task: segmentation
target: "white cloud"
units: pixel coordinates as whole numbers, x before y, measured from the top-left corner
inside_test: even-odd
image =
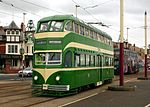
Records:
[[[1,17],[0,18],[0,25],[10,25],[8,24],[12,21],[13,11],[14,13],[14,19],[18,26],[20,26],[20,25],[23,20],[23,13],[26,12],[26,22],[31,19],[34,20],[35,26],[37,22],[37,21],[43,17],[58,14],[74,14],[75,16],[75,6],[76,4],[74,2],[78,3],[82,8],[78,8],[78,17],[87,22],[89,22],[94,21],[94,22],[98,21],[102,22],[107,25],[112,25],[108,28],[97,26],[99,28],[111,35],[114,41],[117,41],[119,37],[119,23],[120,23],[119,19],[120,1],[118,0],[66,0],[1,0],[5,3],[0,3],[0,13]],[[124,12],[125,10],[124,17],[124,36],[126,39],[126,28],[129,27],[129,42],[134,43],[138,46],[144,47],[144,29],[139,27],[144,25],[144,11],[146,10],[148,13],[148,27],[150,24],[150,8],[149,3],[150,5],[150,0],[124,0]],[[95,5],[99,5],[94,7],[96,8],[90,8],[86,9],[86,11],[82,9],[90,6],[94,6]],[[148,29],[148,42],[150,45],[150,38],[149,33],[150,35],[150,29]],[[90,15],[86,12],[87,10],[90,14]],[[14,7],[11,6],[12,3]],[[22,11],[25,10],[27,11]]]

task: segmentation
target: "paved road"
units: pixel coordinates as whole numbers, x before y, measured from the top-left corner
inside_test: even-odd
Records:
[[[22,78],[17,75],[19,74],[6,74],[0,73],[0,80],[22,80],[22,79]],[[24,77],[23,79],[26,79],[28,80],[29,79],[30,81],[31,77]]]
[[[98,93],[92,96],[90,96],[86,98],[78,99],[77,101],[69,102],[69,103],[64,105],[66,107],[150,107],[150,80],[137,80],[130,82],[125,85],[129,84],[134,86],[135,84],[137,87],[138,88],[134,91],[109,91],[107,90],[100,93]],[[63,107],[63,105],[61,106],[62,107]]]

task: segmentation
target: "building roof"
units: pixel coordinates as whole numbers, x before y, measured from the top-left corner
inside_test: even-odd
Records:
[[[16,24],[14,21],[12,21],[9,26],[5,27],[5,29],[20,29]]]

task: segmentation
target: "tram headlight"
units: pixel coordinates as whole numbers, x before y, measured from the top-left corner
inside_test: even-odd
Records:
[[[38,78],[38,76],[34,76],[34,80],[37,80]]]
[[[60,76],[56,76],[55,80],[56,78],[56,81],[58,81],[60,80]]]

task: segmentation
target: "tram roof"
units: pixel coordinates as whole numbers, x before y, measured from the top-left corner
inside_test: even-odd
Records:
[[[91,28],[89,29],[93,29],[97,32],[101,34],[101,35],[106,37],[107,38],[112,40],[111,36],[109,35],[105,32],[104,32],[97,28],[89,24],[88,24],[82,20],[80,20],[80,19],[75,17],[72,15],[53,15],[55,16],[51,16],[45,17],[39,20],[39,22],[43,22],[51,20],[73,20],[77,22],[81,23],[86,26],[89,27]]]

